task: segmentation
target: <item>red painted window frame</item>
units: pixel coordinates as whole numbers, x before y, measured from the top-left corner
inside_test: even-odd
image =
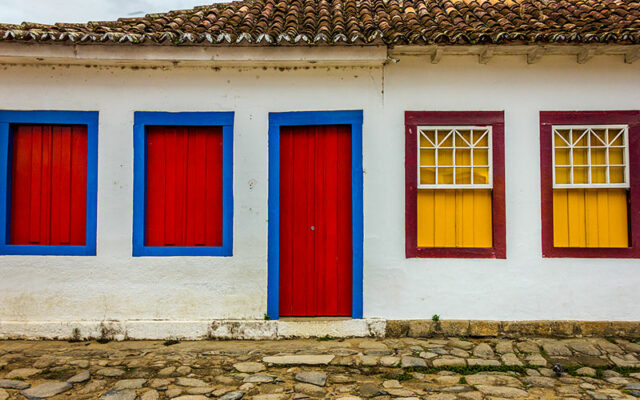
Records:
[[[405,111],[405,249],[407,258],[487,258],[506,259],[506,229],[505,194],[504,137],[504,111]],[[493,187],[492,191],[493,247],[489,248],[449,248],[437,247],[429,248],[417,246],[417,126],[431,126],[454,125],[492,125],[492,137]]]
[[[542,233],[542,251],[543,257],[601,258],[640,258],[640,111],[540,111],[540,149]],[[552,125],[612,125],[614,124],[628,124],[630,182],[629,195],[629,224],[631,231],[630,242],[631,246],[627,248],[579,248],[553,247],[553,202]]]

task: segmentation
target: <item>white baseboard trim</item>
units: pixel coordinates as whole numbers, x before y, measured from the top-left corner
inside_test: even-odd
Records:
[[[282,320],[269,321],[263,320],[220,320],[186,321],[156,320],[96,321],[0,321],[0,339],[36,340],[40,339],[57,340],[68,340],[72,339],[85,340],[102,338],[115,341],[128,340],[204,340],[208,339],[231,340],[274,340],[294,338],[325,337],[385,337],[386,321],[381,319],[355,319],[337,320],[307,319],[294,321]]]

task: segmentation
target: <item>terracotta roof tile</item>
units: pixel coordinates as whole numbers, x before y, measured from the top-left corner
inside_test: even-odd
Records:
[[[358,45],[379,44],[437,44],[456,45],[479,44],[552,43],[607,43],[630,44],[640,43],[640,0],[348,0],[245,0],[159,14],[150,14],[140,18],[123,18],[116,21],[48,25],[29,23],[18,25],[0,24],[0,41],[15,41],[97,43],[111,42],[131,44],[270,45],[348,44]]]

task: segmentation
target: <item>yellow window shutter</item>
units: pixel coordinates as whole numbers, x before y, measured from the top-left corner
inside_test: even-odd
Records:
[[[628,176],[627,165],[628,155],[627,126],[553,126],[554,142],[554,170],[553,207],[554,247],[595,248],[621,248],[628,247]]]
[[[601,188],[599,189],[554,189],[553,196],[554,246],[559,247],[621,248],[628,247],[628,230],[627,189],[616,189]]]
[[[491,162],[491,127],[457,126],[449,127],[424,127],[420,130],[419,151],[419,186],[417,202],[417,247],[454,248],[493,248]]]
[[[418,191],[417,212],[417,247],[448,247],[489,248],[493,246],[492,228],[492,193],[490,189],[465,189],[447,190],[427,189]]]

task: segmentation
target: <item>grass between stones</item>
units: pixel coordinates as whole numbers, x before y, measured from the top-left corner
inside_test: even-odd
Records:
[[[620,367],[617,367],[613,368],[608,368],[611,370],[613,370],[623,375],[624,376],[628,376],[632,373],[640,373],[640,368],[634,368]],[[607,368],[602,368],[601,366],[600,370],[604,371],[608,369]],[[595,370],[598,371],[598,369]]]
[[[403,371],[403,373],[399,375],[392,374],[388,373],[383,374],[381,378],[388,380],[396,380],[400,382],[410,380],[414,378],[412,374],[411,373],[407,371]]]
[[[471,375],[483,372],[507,372],[526,373],[527,367],[517,366],[509,366],[504,365],[500,366],[454,366],[432,367],[424,368],[418,367],[408,368],[404,369],[408,372],[417,372],[427,374],[437,374],[438,372],[445,371],[453,372],[462,375]]]
[[[42,377],[49,380],[65,380],[71,377],[75,374],[74,370],[71,368],[57,368],[55,369],[46,369],[41,372],[40,375]]]
[[[604,371],[611,370],[609,371],[614,371],[624,376],[628,376],[633,373],[640,373],[640,368],[618,367],[604,367],[600,366],[598,367],[592,367],[596,372],[596,378],[600,379],[604,379]],[[586,366],[584,365],[572,365],[570,366],[565,366],[565,371],[571,375],[577,375],[576,371],[581,368]]]

